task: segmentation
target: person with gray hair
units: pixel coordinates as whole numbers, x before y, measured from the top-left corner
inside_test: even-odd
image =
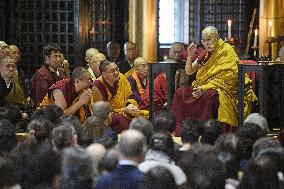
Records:
[[[3,56],[5,57],[0,57],[0,95],[0,106],[4,106],[5,104],[5,97],[9,94],[13,87],[13,80],[15,65],[15,60],[8,56]]]
[[[147,145],[149,145],[151,140],[151,138],[154,132],[154,129],[152,123],[147,119],[141,116],[134,118],[130,123],[130,124],[129,128],[131,129],[135,129],[139,131],[145,136],[147,143]]]
[[[144,97],[144,90],[145,92],[146,88],[149,88],[149,77],[148,79],[149,70],[147,62],[147,60],[142,57],[139,57],[135,59],[134,64],[134,70],[130,76],[128,77],[127,78],[131,86],[132,91],[134,96],[134,98],[141,107],[145,106],[145,103],[143,99]]]
[[[118,145],[120,155],[119,159],[119,165],[112,171],[107,174],[102,176],[97,179],[96,184],[96,188],[105,189],[113,188],[118,189],[125,189],[138,188],[143,178],[143,173],[138,170],[137,165],[144,160],[144,157],[146,149],[146,145],[145,138],[141,132],[134,130],[125,130],[121,135],[121,139]]]
[[[246,123],[253,123],[257,125],[261,128],[261,130],[267,134],[268,130],[269,132],[268,123],[265,117],[259,113],[254,113],[250,114],[244,121],[244,125]]]
[[[234,48],[229,44],[224,42],[220,37],[217,29],[213,26],[207,26],[202,32],[202,39],[201,41],[205,50],[204,55],[197,57],[197,46],[195,43],[191,43],[188,48],[188,55],[185,68],[187,74],[192,75],[196,73],[196,78],[192,85],[179,88],[175,93],[171,109],[176,118],[177,123],[177,127],[175,131],[176,135],[179,135],[182,121],[187,117],[201,121],[205,121],[211,119],[217,119],[217,121],[224,123],[222,130],[225,132],[232,132],[236,131],[238,125],[237,112],[238,67],[241,62]],[[246,86],[244,97],[244,113],[246,117],[250,113],[253,102],[257,101],[257,98],[251,86],[252,81],[251,81],[246,74],[245,80]]]

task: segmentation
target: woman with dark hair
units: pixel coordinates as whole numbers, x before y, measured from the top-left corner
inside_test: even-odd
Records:
[[[166,132],[158,132],[160,133],[155,133],[152,137],[149,150],[146,154],[145,159],[145,161],[138,165],[139,169],[139,170],[145,173],[147,173],[150,169],[155,167],[160,166],[167,168],[171,172],[175,179],[175,181],[177,185],[181,185],[185,183],[186,181],[186,177],[184,173],[180,167],[178,167],[171,157],[173,155],[174,149],[174,143],[172,138],[170,134]]]
[[[52,136],[52,143],[54,147],[55,150],[61,150],[66,147],[70,146],[74,146],[77,145],[77,137],[75,129],[74,130],[73,126],[66,124],[62,124],[62,125],[57,127],[53,129]]]
[[[87,152],[87,151],[79,147],[72,147],[64,149],[63,153],[62,164],[61,162],[62,168],[61,166],[62,174],[61,185],[61,189],[92,189],[94,188],[93,183],[93,178],[95,177],[95,173],[93,167],[93,161],[91,157]]]
[[[175,182],[175,180],[172,174],[167,168],[159,166],[158,166],[151,169],[146,173],[144,178],[140,186],[141,189],[178,189],[178,187]]]

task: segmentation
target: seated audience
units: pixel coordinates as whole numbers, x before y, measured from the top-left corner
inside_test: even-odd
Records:
[[[4,57],[5,56],[9,55],[9,47],[6,42],[2,41],[0,41],[0,59]]]
[[[147,153],[146,154],[144,162],[140,163],[138,167],[141,172],[146,173],[150,170],[155,167],[160,166],[167,168],[172,174],[174,178],[177,185],[181,185],[185,183],[187,179],[184,173],[181,168],[177,166],[175,162],[172,159],[172,158],[174,151],[174,143],[170,134],[165,132],[158,132],[153,135],[151,141],[149,149]]]
[[[35,102],[37,106],[41,103],[45,96],[48,92],[49,88],[58,81],[67,78],[67,74],[63,72],[60,68],[61,64],[61,49],[59,45],[54,43],[50,43],[44,47],[43,52],[44,59],[44,63],[41,68],[38,69],[33,76],[31,80],[32,84],[33,96]]]
[[[254,143],[252,151],[252,157],[253,159],[257,157],[257,156],[262,150],[274,148],[277,149],[281,149],[282,147],[280,143],[276,138],[267,137],[264,137],[260,138]]]
[[[99,90],[104,101],[109,102],[112,107],[114,112],[113,114],[113,118],[111,126],[114,131],[118,133],[128,128],[131,118],[141,115],[148,117],[149,113],[147,110],[139,110],[139,107],[133,96],[130,85],[128,81],[125,76],[120,73],[118,69],[116,64],[108,61],[103,61],[100,65],[100,70],[102,74],[94,83],[94,84]]]
[[[91,74],[92,80],[95,80],[97,77],[92,68],[92,65],[95,59],[96,59],[96,55],[100,52],[95,48],[89,48],[88,50],[87,48],[85,55],[85,59],[87,63],[89,73]]]
[[[146,147],[146,142],[144,137],[139,131],[133,130],[127,130],[122,133],[120,141],[118,145],[120,155],[119,156],[119,165],[112,171],[102,176],[97,179],[95,188],[100,189],[107,189],[111,188],[120,189],[129,189],[138,188],[143,178],[143,173],[138,170],[137,165],[143,161],[145,153]]]
[[[202,43],[206,52],[204,57],[200,57],[194,61],[197,51],[197,47],[193,42],[188,48],[188,56],[185,68],[187,74],[191,75],[197,72],[196,79],[192,84],[192,86],[184,87],[180,88],[176,91],[171,109],[175,116],[177,121],[177,127],[175,131],[175,135],[180,135],[180,123],[187,117],[202,121],[214,118],[226,125],[228,131],[232,131],[236,130],[237,124],[237,104],[238,64],[240,64],[240,60],[233,47],[221,39],[216,28],[212,26],[207,26],[202,32]],[[245,115],[248,115],[250,111],[252,102],[256,101],[256,97],[251,87],[251,81],[247,76],[245,80],[246,85],[245,102]]]
[[[212,120],[208,120],[202,123],[201,124],[202,130],[200,142],[204,144],[214,145],[221,132],[221,126],[219,122],[217,120],[211,119]]]
[[[263,133],[263,135],[266,135],[267,134],[269,130],[268,123],[265,117],[258,113],[253,113],[249,115],[248,116],[244,121],[244,125],[246,123],[252,123],[258,125],[261,129]]]
[[[21,187],[18,182],[15,173],[15,167],[12,160],[7,158],[8,157],[0,157],[0,188],[5,189],[21,189]]]
[[[175,117],[169,112],[163,111],[158,113],[153,116],[152,122],[154,129],[155,132],[167,132],[171,134],[174,130],[176,126],[175,123],[176,125]]]
[[[124,44],[124,49],[125,59],[122,60],[117,63],[117,65],[119,69],[119,71],[127,77],[131,75],[134,69],[133,68],[134,64],[134,60],[138,57],[137,46],[135,43],[129,41]]]
[[[134,96],[134,98],[137,102],[140,107],[144,107],[145,105],[143,98],[144,100],[144,92],[147,86],[149,85],[148,70],[147,59],[146,61],[143,57],[139,57],[135,59],[134,64],[134,70],[131,76],[127,77],[128,80],[131,86],[132,92]]]

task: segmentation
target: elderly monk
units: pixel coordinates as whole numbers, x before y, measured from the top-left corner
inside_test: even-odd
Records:
[[[110,103],[114,110],[113,118],[111,126],[114,131],[118,133],[122,132],[123,130],[128,129],[129,124],[132,118],[141,115],[148,117],[149,113],[147,110],[140,110],[138,105],[136,101],[133,96],[130,84],[125,76],[119,72],[119,70],[116,64],[112,62],[105,60],[100,65],[100,70],[102,74],[94,83],[94,84],[100,91],[104,101],[108,101]]]
[[[41,68],[38,69],[31,79],[32,85],[33,98],[34,98],[36,105],[40,105],[39,104],[43,99],[47,93],[49,89],[49,87],[58,81],[68,77],[68,75],[60,69],[62,61],[61,56],[61,48],[58,44],[54,43],[50,43],[44,47],[43,52],[44,59],[44,63]]]
[[[25,95],[25,91],[27,95],[27,91],[23,89],[25,89],[24,80],[25,78],[23,70],[21,67],[20,62],[20,55],[21,57],[20,49],[15,45],[9,45],[9,56],[13,58],[15,61],[15,66],[13,78],[13,84],[12,89],[8,96],[6,96],[5,100],[11,104],[14,104],[19,106],[22,108],[26,105],[27,101],[27,99]]]
[[[131,75],[134,69],[133,70],[134,64],[134,60],[138,57],[137,46],[135,43],[131,42],[126,42],[124,45],[124,49],[125,59],[122,60],[117,63],[117,65],[119,69],[119,71],[127,77]]]
[[[0,58],[5,56],[8,55],[9,55],[9,47],[6,42],[2,41],[0,41]]]
[[[177,126],[174,132],[175,135],[179,135],[181,122],[187,117],[199,120],[206,120],[212,118],[217,118],[218,121],[222,122],[226,130],[232,131],[236,130],[237,124],[237,97],[238,75],[238,64],[240,64],[239,58],[232,46],[224,42],[219,36],[217,29],[212,26],[207,26],[202,32],[202,43],[206,51],[204,57],[193,60],[193,57],[196,56],[197,47],[193,42],[188,48],[188,56],[185,68],[186,72],[190,75],[197,72],[196,79],[192,84],[192,88],[191,86],[181,88],[176,91],[171,109],[177,120]],[[251,81],[246,75],[245,82],[246,86],[245,95],[245,115],[248,115],[251,109],[251,103],[257,99],[251,87]]]
[[[139,105],[141,107],[145,106],[144,100],[143,99],[144,95],[144,91],[149,84],[148,74],[149,72],[147,61],[147,60],[142,57],[139,57],[135,59],[134,64],[134,70],[132,74],[127,78],[131,86],[132,91],[135,99]]]
[[[98,77],[98,75],[97,77],[93,70],[91,66],[93,61],[94,61],[95,57],[99,52],[96,48],[90,48],[86,50],[85,57],[86,63],[87,61],[88,70],[90,73],[93,81],[94,80]]]
[[[73,71],[70,78],[64,79],[57,82],[50,87],[46,95],[40,105],[42,108],[51,104],[54,104],[60,107],[63,111],[64,115],[68,115],[79,114],[81,122],[91,115],[92,105],[97,101],[102,99],[97,88],[95,87],[89,88],[91,85],[91,78],[89,73],[86,68],[80,67],[76,67]]]
[[[106,61],[106,59],[105,55],[101,53],[97,53],[91,60],[89,64],[89,65],[91,69],[94,74],[95,75],[91,74],[92,76],[92,79],[93,81],[99,77],[100,75],[101,77],[101,73],[99,69],[100,63],[104,61],[105,59]],[[88,71],[91,73],[90,70]]]
[[[12,88],[13,84],[13,78],[15,66],[15,60],[8,56],[3,56],[1,57],[0,58],[0,107],[3,106],[5,106],[5,98],[10,92]]]

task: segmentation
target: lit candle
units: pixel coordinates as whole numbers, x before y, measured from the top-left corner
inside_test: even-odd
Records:
[[[256,48],[257,46],[257,41],[258,31],[256,28],[254,31],[254,42],[253,47]]]
[[[272,21],[269,21],[268,26],[268,37],[272,37]]]
[[[229,18],[228,23],[228,40],[231,39],[231,28],[232,22]]]

